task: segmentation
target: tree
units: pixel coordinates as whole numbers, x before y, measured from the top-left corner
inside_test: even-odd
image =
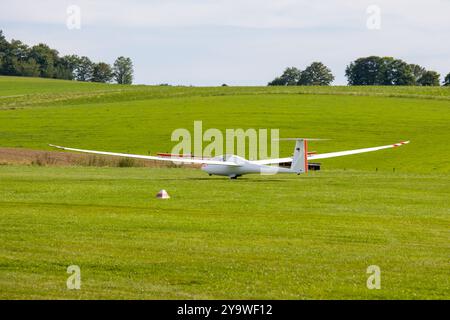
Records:
[[[276,77],[275,79],[268,83],[268,86],[282,86],[286,85],[286,84],[282,78],[280,77]]]
[[[414,81],[415,85],[419,85],[419,84],[418,80],[422,77],[423,73],[427,70],[425,68],[420,66],[421,65],[413,64],[408,65],[410,66],[412,72],[414,77]]]
[[[5,75],[44,77],[70,80],[104,82],[109,82],[115,74],[120,83],[132,83],[133,66],[130,58],[121,57],[116,60],[114,74],[111,66],[103,62],[94,64],[88,57],[84,56],[80,57],[76,55],[59,56],[59,52],[51,48],[45,44],[41,43],[30,48],[25,44],[18,40],[7,41],[1,29],[0,31],[0,74]]]
[[[3,34],[3,32],[4,31],[0,30],[0,52],[5,52],[8,47],[9,47],[9,43],[8,42]]]
[[[74,71],[77,65],[77,63],[75,63],[71,60],[71,56],[65,56],[61,57],[58,57],[58,58],[55,63],[55,78],[59,79],[72,80],[74,79],[75,75],[74,76]]]
[[[270,86],[292,86],[297,85],[300,79],[301,74],[300,70],[294,67],[289,67],[291,68],[286,68],[282,75],[281,76],[276,78],[272,81],[267,84]]]
[[[421,77],[418,81],[420,85],[425,86],[439,86],[440,84],[440,80],[439,82],[440,76],[436,71],[425,71]]]
[[[445,76],[443,84],[445,86],[450,86],[450,73],[449,73]]]
[[[106,63],[102,62],[99,63],[95,64],[94,64],[92,77],[91,81],[96,82],[101,82],[105,83],[111,81],[113,77],[113,71],[110,65]]]
[[[58,63],[55,67],[54,78],[59,79],[69,80],[73,80],[73,72],[69,69],[63,65]]]
[[[346,67],[345,74],[348,80],[348,85],[380,85],[382,82],[381,75],[383,72],[383,66],[384,62],[381,57],[373,56],[369,56],[371,57],[360,58],[351,63]]]
[[[81,58],[77,55],[68,55],[61,57],[58,64],[62,66],[60,67],[65,69],[63,76],[66,75],[67,79],[73,80],[77,80],[78,72],[78,71],[83,72],[80,69],[81,62]]]
[[[297,85],[314,85],[319,86],[330,85],[334,78],[333,74],[332,74],[330,69],[320,62],[314,62],[309,66],[305,70],[301,72],[300,78]]]
[[[2,62],[2,74],[7,75],[14,75],[21,76],[21,63],[28,60],[29,54],[29,47],[25,44],[18,40],[12,39],[10,44],[6,46],[6,51],[3,55]]]
[[[79,81],[91,81],[93,74],[94,63],[87,57],[85,56],[81,56],[76,63],[76,66],[74,71],[75,75],[75,79]]]
[[[349,85],[413,85],[416,83],[415,72],[419,75],[421,66],[413,66],[408,64],[402,60],[391,57],[387,57],[369,56],[371,57],[360,58],[351,63],[346,69],[346,77],[347,75]]]
[[[34,77],[38,77],[40,74],[40,67],[38,63],[32,58],[29,58],[28,60],[20,62],[17,67],[17,72],[18,70],[19,75],[23,76]]]
[[[4,35],[2,30],[0,30],[0,74],[3,74],[3,64],[6,57],[7,53],[9,50],[9,43],[6,39]]]
[[[39,45],[32,46],[28,57],[32,58],[39,64],[40,76],[48,78],[53,78],[55,74],[55,63],[58,58],[58,51],[51,48],[44,44],[40,43]]]
[[[133,76],[133,68],[132,59],[128,58],[121,56],[122,57],[118,57],[114,63],[113,71],[114,73],[114,77],[118,84],[132,84]]]
[[[414,75],[410,65],[403,61],[399,59],[394,59],[390,57],[385,57],[384,60],[383,72],[382,79],[383,77],[382,84],[385,85],[413,85],[416,83]]]

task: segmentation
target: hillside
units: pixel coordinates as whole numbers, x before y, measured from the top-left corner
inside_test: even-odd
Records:
[[[450,116],[450,88],[380,87],[223,87],[208,88],[105,85],[40,79],[0,77],[0,299],[408,299],[449,299],[448,255],[449,245],[450,149],[448,145]],[[406,140],[412,143],[399,148],[323,161],[323,170],[300,175],[248,175],[235,180],[207,175],[198,169],[157,167],[150,163],[139,163],[140,168],[109,158],[87,158],[79,154],[50,150],[47,143],[103,150],[151,154],[172,149],[171,134],[175,128],[193,129],[193,120],[203,120],[203,128],[279,128],[281,137],[315,137],[332,139],[311,143],[310,150],[323,152],[381,145]],[[82,282],[81,290],[68,290],[66,284],[70,264],[80,266]],[[381,290],[368,290],[367,285],[367,268],[372,265],[381,267]],[[291,155],[292,142],[282,142],[280,155]],[[155,193],[165,188],[172,197],[168,200],[155,199]],[[35,162],[26,161],[31,154],[37,157]]]
[[[68,104],[124,101],[178,97],[201,96],[242,95],[275,94],[318,94],[395,97],[429,99],[450,100],[450,89],[445,87],[436,87],[362,86],[326,86],[322,87],[306,86],[282,87],[200,87],[169,86],[121,85],[83,82],[36,78],[10,77],[0,76],[0,108],[9,108],[31,106],[38,106],[62,103]]]
[[[333,151],[388,144],[404,140],[411,140],[412,144],[400,149],[323,161],[325,168],[380,170],[396,170],[408,172],[450,172],[450,147],[441,141],[446,141],[450,119],[450,88],[436,87],[215,87],[211,88],[144,86],[124,86],[32,78],[0,77],[0,146],[49,150],[48,143],[96,149],[147,154],[171,150],[174,145],[170,140],[171,132],[177,128],[193,129],[193,120],[202,120],[204,131],[208,128],[279,128],[281,137],[299,136],[327,138],[332,140],[312,144],[311,148],[319,152]],[[283,142],[280,147],[281,155],[289,155],[293,146]]]

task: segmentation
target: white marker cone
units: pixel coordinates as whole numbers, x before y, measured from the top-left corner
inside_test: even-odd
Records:
[[[161,190],[157,193],[156,197],[160,199],[169,199],[170,197],[166,190],[163,189]]]

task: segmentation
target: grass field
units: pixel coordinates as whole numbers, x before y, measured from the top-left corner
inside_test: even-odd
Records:
[[[195,169],[0,166],[0,298],[187,298],[388,299],[450,299],[450,216],[450,149],[448,145],[450,117],[450,88],[383,87],[209,88],[125,86],[80,83],[50,80],[0,77],[0,147],[19,147],[47,149],[47,142],[77,147],[147,154],[171,150],[170,133],[178,127],[192,128],[194,120],[202,120],[204,128],[280,128],[280,136],[307,136],[333,139],[311,145],[312,149],[325,152],[388,144],[408,139],[412,144],[396,149],[323,161],[323,171],[300,176],[247,176],[235,181],[206,175]],[[72,264],[81,266],[82,290],[72,291],[66,289],[66,267]],[[373,264],[381,266],[382,290],[368,290],[366,268]],[[153,195],[164,187],[173,197],[166,201],[156,200]],[[292,153],[292,144],[281,144],[281,156]]]

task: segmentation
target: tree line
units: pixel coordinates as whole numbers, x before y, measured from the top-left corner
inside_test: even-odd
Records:
[[[104,62],[94,62],[85,56],[70,55],[60,56],[58,51],[42,43],[30,47],[19,40],[12,39],[9,43],[4,36],[2,30],[0,30],[0,75],[21,76],[37,77],[106,83],[114,81],[120,84],[131,84],[133,79],[133,65],[131,59],[122,56],[117,58],[112,66]]]
[[[87,56],[70,55],[60,56],[58,51],[42,43],[30,47],[19,40],[12,39],[9,43],[0,29],[0,75],[23,76],[38,77],[106,83],[114,81],[120,84],[131,84],[133,80],[133,64],[131,59],[122,56],[116,59],[112,66],[104,62],[93,62]],[[428,70],[416,64],[409,64],[402,60],[389,57],[370,56],[356,59],[347,66],[345,72],[349,85],[405,85],[428,86],[440,86],[440,75],[436,71]],[[303,70],[294,67],[286,68],[283,73],[267,84],[271,86],[283,86],[310,85],[323,86],[330,85],[335,78],[330,69],[321,62],[313,62]],[[445,76],[443,86],[450,86],[450,73]]]
[[[303,70],[303,71],[295,67],[286,68],[282,75],[276,78],[272,81],[267,84],[270,86],[284,86],[307,85],[330,85],[334,79],[334,77],[330,69],[320,62],[314,62]]]
[[[346,68],[345,73],[349,85],[391,85],[414,86],[440,86],[440,74],[435,71],[427,70],[422,66],[415,64],[409,64],[402,60],[391,57],[385,57],[371,56],[357,59],[349,64]],[[286,68],[281,76],[277,77],[272,81],[267,84],[270,86],[284,86],[307,85],[330,85],[334,79],[330,69],[320,62],[314,62],[302,71],[294,67]],[[445,76],[443,86],[450,86],[450,73]]]

